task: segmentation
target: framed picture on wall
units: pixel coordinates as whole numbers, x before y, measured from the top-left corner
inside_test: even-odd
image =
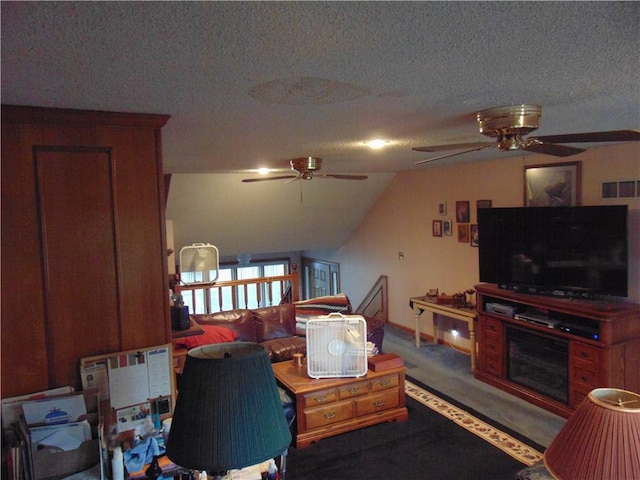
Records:
[[[581,199],[581,162],[571,162],[552,164],[524,166],[524,206],[573,206],[580,205]]]
[[[478,226],[477,224],[473,224],[471,225],[470,226],[470,245],[473,247],[478,247],[479,245],[479,239]]]
[[[470,219],[470,201],[456,201],[456,223],[469,223]]]
[[[447,206],[446,202],[443,201],[438,204],[438,214],[441,216],[446,216],[447,212]]]
[[[444,237],[445,236],[452,236],[452,224],[451,220],[443,220],[443,224],[442,228]]]
[[[435,237],[442,237],[442,229],[443,225],[441,220],[433,220],[432,225],[432,235]]]
[[[469,238],[469,225],[467,224],[458,224],[457,226],[458,238],[458,242],[461,243],[469,243],[470,239]]]

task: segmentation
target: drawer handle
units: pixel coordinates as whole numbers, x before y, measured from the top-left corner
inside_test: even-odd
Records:
[[[359,387],[353,387],[348,390],[351,395],[357,395],[360,391]]]
[[[329,420],[335,418],[336,414],[335,410],[330,412],[328,412],[324,413],[324,417]]]
[[[588,356],[589,356],[587,352],[583,351],[581,351],[580,354],[581,357],[584,358],[588,358]]]
[[[381,381],[380,380],[380,385],[384,387],[388,386],[392,383],[390,379],[385,379]]]
[[[374,407],[380,407],[384,405],[384,400],[377,400],[373,402],[372,403]]]
[[[582,374],[581,379],[583,382],[587,382],[589,380],[588,376],[584,375],[583,376]]]
[[[318,403],[322,403],[326,401],[326,395],[320,395],[322,396],[315,397],[314,400]]]

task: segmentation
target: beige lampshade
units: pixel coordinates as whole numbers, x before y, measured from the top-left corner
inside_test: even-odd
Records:
[[[583,480],[587,479],[618,480],[640,479],[640,395],[628,391],[611,388],[600,388],[592,391],[582,402],[546,450],[544,456],[545,465],[553,477],[560,480]]]

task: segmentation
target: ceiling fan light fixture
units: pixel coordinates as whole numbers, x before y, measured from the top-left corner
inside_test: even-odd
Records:
[[[255,178],[243,179],[242,182],[248,183],[259,182],[267,180],[274,180],[287,179],[286,184],[297,180],[310,180],[314,178],[326,178],[348,180],[364,180],[368,178],[366,175],[358,175],[330,173],[318,173],[322,165],[322,158],[316,157],[297,157],[289,161],[291,169],[297,173],[280,176],[276,176],[264,178]]]
[[[413,151],[426,152],[433,152],[453,150],[463,150],[456,153],[442,155],[418,161],[414,164],[419,165],[463,154],[496,148],[500,151],[523,151],[559,157],[565,157],[583,153],[586,149],[563,144],[570,143],[627,142],[640,141],[640,130],[624,130],[553,135],[525,138],[527,134],[538,128],[541,111],[541,106],[523,104],[521,105],[505,106],[487,109],[477,112],[476,117],[481,134],[495,139],[495,142],[479,142],[437,145],[418,147],[413,147]]]
[[[317,170],[319,170],[321,165],[322,159],[315,157],[298,157],[290,160],[290,164],[292,169],[299,172],[307,172]]]
[[[517,135],[504,135],[500,140],[498,144],[498,149],[501,151],[509,151],[520,150],[523,143],[521,137]]]
[[[524,105],[507,106],[492,108],[483,110],[477,113],[477,119],[479,126],[480,133],[492,137],[499,137],[513,135],[525,135],[537,129],[539,125],[539,119],[541,115],[541,107],[537,105]]]

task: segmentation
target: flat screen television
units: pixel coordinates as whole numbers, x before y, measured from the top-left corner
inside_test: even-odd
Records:
[[[481,282],[496,283],[501,288],[526,293],[567,297],[591,298],[600,295],[627,297],[628,288],[627,206],[577,206],[565,207],[484,208],[478,210],[479,256],[479,276]]]

